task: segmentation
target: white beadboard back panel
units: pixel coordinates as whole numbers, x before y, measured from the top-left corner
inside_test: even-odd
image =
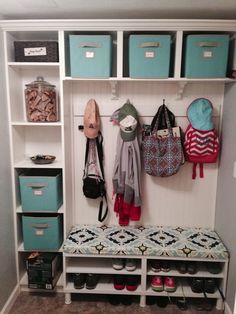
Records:
[[[102,123],[102,130],[104,138],[104,150],[105,158],[104,163],[109,205],[109,217],[105,223],[112,224],[118,224],[117,218],[113,211],[112,178],[113,167],[116,150],[116,141],[119,130],[118,126],[113,125],[110,121],[111,114],[129,99],[135,105],[140,117],[140,124],[149,123],[164,99],[168,107],[176,116],[177,124],[181,126],[184,132],[188,123],[186,112],[188,105],[197,97],[206,97],[213,103],[215,124],[219,129],[220,121],[220,113],[223,102],[224,85],[220,83],[189,83],[185,88],[182,100],[177,100],[176,96],[178,92],[178,82],[117,82],[118,99],[112,99],[110,82],[73,81],[72,86],[72,104],[74,119],[74,172],[73,176],[74,184],[74,223],[89,223],[98,224],[97,218],[99,201],[87,199],[83,196],[82,187],[82,180],[86,139],[82,131],[78,131],[78,125],[83,124],[83,115],[86,104],[90,98],[95,98],[99,106]],[[204,165],[204,178],[192,180],[192,165],[186,162],[177,174],[168,178],[158,178],[142,173],[142,200],[143,200],[141,221],[130,224],[157,225],[209,227],[214,227],[216,187],[218,168],[217,164]]]

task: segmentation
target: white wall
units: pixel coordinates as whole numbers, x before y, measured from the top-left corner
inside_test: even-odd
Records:
[[[5,83],[3,79],[4,67],[2,48],[2,33],[0,33],[0,96],[0,105],[1,109],[0,122],[0,150],[1,154],[0,163],[0,240],[0,276],[1,280],[0,289],[0,312],[16,285],[17,280],[16,275],[16,267],[15,254],[14,239],[13,216],[11,192],[10,162],[9,149],[9,143],[7,111],[7,107],[5,97]]]
[[[78,125],[83,123],[83,115],[85,106],[89,98],[96,98],[102,118],[102,129],[104,138],[105,172],[108,191],[110,214],[107,224],[117,224],[117,218],[113,211],[112,189],[111,180],[116,148],[116,140],[119,129],[109,121],[112,113],[124,104],[128,97],[139,113],[141,122],[149,123],[165,97],[167,106],[174,112],[177,118],[177,123],[185,130],[187,126],[186,110],[191,101],[199,97],[205,97],[210,99],[214,105],[215,124],[219,126],[219,116],[224,94],[224,84],[220,83],[208,84],[200,83],[190,84],[185,88],[183,100],[175,100],[178,89],[178,83],[142,82],[119,82],[118,90],[119,100],[111,100],[111,90],[108,82],[73,82],[71,102],[74,110],[74,164],[75,198],[74,223],[97,223],[97,213],[98,201],[89,200],[84,197],[82,191],[82,179],[84,162],[85,138],[82,132],[78,130]],[[142,188],[143,202],[141,223],[145,225],[193,226],[198,227],[214,227],[216,188],[218,168],[216,164],[204,165],[205,178],[192,180],[192,165],[186,163],[175,176],[167,178],[156,178],[142,174]],[[83,209],[86,208],[86,215]]]
[[[235,284],[236,280],[236,275],[235,271],[236,263],[236,252],[235,248],[236,230],[235,226],[236,218],[236,178],[233,177],[233,171],[234,163],[236,160],[236,131],[235,127],[236,115],[236,85],[233,84],[227,88],[223,116],[222,141],[222,148],[219,172],[217,191],[215,226],[216,230],[222,238],[230,253],[230,260],[228,280],[227,296],[226,300],[233,312],[234,301],[236,288]]]

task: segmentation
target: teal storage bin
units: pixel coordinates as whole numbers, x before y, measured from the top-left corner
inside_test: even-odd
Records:
[[[55,212],[59,209],[63,202],[62,191],[62,177],[61,173],[57,170],[53,169],[32,169],[24,173],[20,174],[19,178],[20,186],[21,203],[23,212],[42,211],[48,211]]]
[[[186,39],[186,45],[185,58],[184,69],[185,67],[184,75],[185,77],[194,78],[221,78],[226,76],[228,58],[229,42],[229,35],[219,35],[206,34],[202,35],[188,35]]]
[[[129,40],[129,76],[133,78],[169,78],[170,66],[171,44],[171,35],[130,35]]]
[[[37,215],[35,216],[27,214],[22,216],[22,226],[23,232],[24,250],[58,250],[62,244],[63,238],[62,215],[58,215],[54,216],[50,215],[49,216]]]
[[[69,35],[70,57],[70,65],[71,77],[92,78],[107,78],[111,76],[112,62],[112,39],[110,35]]]

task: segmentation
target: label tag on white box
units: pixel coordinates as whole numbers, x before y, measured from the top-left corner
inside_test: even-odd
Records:
[[[33,190],[33,195],[37,196],[41,196],[43,193],[43,191],[41,190]]]
[[[203,57],[206,58],[212,58],[213,56],[213,55],[212,51],[204,51],[203,53]]]
[[[155,57],[155,53],[152,51],[146,51],[145,54],[145,58],[154,58]]]
[[[44,234],[44,230],[40,229],[35,231],[35,235],[39,236],[43,236]]]
[[[47,51],[46,47],[33,47],[29,48],[24,48],[24,55],[27,56],[43,56],[47,55]]]
[[[94,58],[95,57],[95,53],[92,51],[86,51],[85,56],[87,58]]]

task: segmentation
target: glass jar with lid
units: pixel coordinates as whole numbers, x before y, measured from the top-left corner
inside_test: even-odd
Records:
[[[26,110],[27,120],[31,122],[53,122],[58,121],[58,114],[57,97],[56,93],[55,86],[44,80],[44,77],[38,76],[36,80],[26,85],[25,92],[25,98]]]

